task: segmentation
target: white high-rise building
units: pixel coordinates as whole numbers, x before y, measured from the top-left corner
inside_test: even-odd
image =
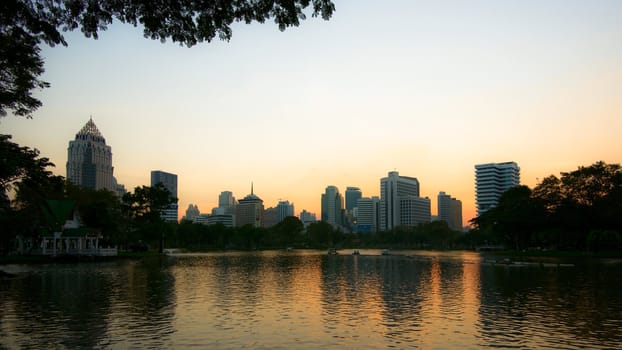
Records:
[[[69,142],[68,151],[68,160],[66,166],[66,173],[67,179],[77,186],[96,190],[105,189],[111,191],[116,192],[117,188],[114,184],[113,176],[112,157],[111,147],[107,145],[105,139],[100,132],[91,118],[76,135],[75,140]]]
[[[170,193],[172,197],[177,199],[177,192],[178,178],[176,174],[169,173],[159,170],[155,170],[151,172],[151,185],[152,187],[159,183],[161,183]],[[178,206],[177,202],[175,202],[162,211],[162,217],[165,221],[169,221],[174,222],[178,221]]]
[[[463,231],[462,222],[462,205],[461,201],[454,198],[444,192],[439,192],[437,197],[437,201],[438,219],[443,220],[447,223],[450,229],[458,231]]]
[[[342,220],[343,198],[339,192],[338,188],[335,186],[327,186],[324,193],[321,197],[321,220],[325,222],[329,223],[334,226],[340,226],[343,224]]]
[[[496,206],[502,194],[509,189],[520,184],[520,169],[516,162],[506,162],[502,163],[491,163],[475,165],[475,185],[477,212],[478,217],[486,211]]]
[[[403,176],[399,176],[397,171],[388,172],[388,176],[380,180],[380,230],[386,231],[405,224],[401,222],[402,213],[400,200],[412,197],[419,197],[419,182],[416,178]],[[405,217],[410,217],[411,213],[404,213]],[[408,209],[412,209],[411,205]]]

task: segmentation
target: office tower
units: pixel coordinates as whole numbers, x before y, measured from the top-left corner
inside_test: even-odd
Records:
[[[235,206],[237,202],[232,192],[228,191],[225,191],[221,192],[218,198],[218,207],[221,208],[225,208],[227,213],[229,213],[233,214],[234,212]]]
[[[475,165],[475,183],[477,214],[479,216],[491,208],[496,206],[502,194],[509,189],[520,184],[520,169],[516,162],[505,162],[503,163],[491,163]]]
[[[218,214],[206,215],[206,219],[203,219],[204,214],[201,214],[201,220],[205,220],[205,223],[208,225],[221,224],[226,227],[235,227],[235,216],[231,214]]]
[[[264,209],[263,202],[259,197],[254,194],[253,189],[253,185],[251,185],[251,193],[239,201],[235,209],[235,225],[239,227],[247,225],[250,225],[254,227],[262,227],[263,223],[263,214]]]
[[[263,211],[263,227],[268,228],[274,226],[279,223],[278,216],[278,209],[275,207],[269,207]]]
[[[461,201],[454,198],[444,192],[439,192],[437,199],[437,207],[438,219],[445,221],[448,225],[450,229],[458,231],[462,231],[462,206]]]
[[[343,198],[339,192],[338,188],[335,186],[327,186],[324,193],[321,197],[321,220],[329,223],[334,226],[341,226],[343,223],[342,216],[343,202]]]
[[[96,190],[105,189],[116,193],[116,189],[113,185],[113,177],[112,156],[111,147],[106,144],[105,139],[100,132],[91,118],[89,120],[76,135],[74,140],[69,142],[68,151],[68,160],[66,166],[66,173],[67,179],[77,186]]]
[[[305,210],[304,210],[300,213],[299,218],[302,223],[306,228],[309,224],[314,223],[317,221],[316,216],[314,213],[311,213]]]
[[[362,193],[359,187],[347,187],[346,191],[345,192],[345,199],[346,209],[351,215],[356,205],[357,207],[357,202],[361,197],[362,199]]]
[[[372,197],[370,198],[360,198],[357,202],[357,217],[356,232],[367,233],[373,233],[378,231],[379,217],[379,197]]]
[[[176,174],[174,174],[158,170],[152,170],[151,173],[151,187],[153,187],[159,183],[163,185],[170,193],[171,197],[177,199],[177,192],[178,178]],[[165,221],[169,221],[174,222],[178,221],[178,205],[176,201],[175,203],[169,204],[167,208],[162,211],[161,216]]]
[[[283,221],[286,217],[290,216],[294,216],[294,205],[292,202],[290,205],[289,201],[279,201],[276,208],[277,210],[277,223]]]
[[[380,230],[387,231],[404,224],[400,220],[401,215],[400,210],[400,200],[411,197],[419,197],[419,182],[416,178],[403,176],[399,176],[397,171],[388,172],[388,176],[380,180]],[[403,214],[407,216],[412,214]]]
[[[425,197],[425,198],[414,196],[404,196],[399,198],[400,206],[399,212],[400,214],[400,218],[399,225],[404,226],[417,226],[417,225],[431,222],[431,203],[429,198]]]

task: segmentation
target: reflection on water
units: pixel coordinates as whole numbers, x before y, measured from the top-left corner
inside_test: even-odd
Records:
[[[622,261],[578,262],[575,267],[493,266],[485,264],[479,254],[467,252],[436,253],[408,251],[403,255],[381,256],[379,251],[369,250],[359,256],[345,255],[330,256],[314,251],[199,254],[101,263],[0,266],[5,270],[18,273],[18,277],[0,280],[0,348],[228,348],[370,348],[525,348],[617,348],[622,342],[622,294],[619,289],[622,278]]]

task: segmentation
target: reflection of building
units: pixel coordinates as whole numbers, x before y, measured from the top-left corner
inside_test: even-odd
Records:
[[[419,182],[416,178],[403,176],[399,176],[399,172],[393,171],[388,173],[388,176],[380,180],[381,189],[380,206],[380,230],[389,230],[402,225],[415,225],[419,223],[430,222],[431,219],[429,211],[430,206],[428,198],[419,198]]]
[[[343,224],[342,220],[343,198],[339,192],[338,188],[335,186],[327,186],[324,193],[321,197],[321,220],[335,226],[335,225],[339,226]]]
[[[478,216],[491,208],[496,206],[502,194],[509,189],[520,184],[520,169],[516,162],[505,162],[503,163],[492,163],[475,165],[476,198],[477,212]]]
[[[170,193],[173,198],[177,198],[177,189],[178,179],[176,174],[169,173],[159,170],[155,170],[151,172],[151,185],[152,187],[159,183],[161,183]],[[166,221],[178,221],[178,203],[172,203],[167,208],[162,211],[162,218]]]
[[[68,160],[66,166],[66,172],[67,179],[77,186],[96,190],[105,189],[116,192],[117,188],[113,184],[113,177],[112,156],[111,147],[107,145],[104,138],[96,126],[91,118],[76,135],[75,140],[69,142],[68,153]]]
[[[438,213],[438,219],[444,221],[448,224],[449,228],[453,230],[462,231],[462,206],[461,201],[454,198],[444,192],[439,192],[437,199]]]
[[[370,198],[362,198],[357,201],[357,218],[356,231],[364,233],[372,233],[378,231],[378,226],[379,220],[378,216],[379,212],[379,197],[372,197]]]
[[[264,211],[263,201],[258,196],[254,195],[253,191],[253,187],[251,184],[251,193],[239,201],[236,207],[235,222],[236,226],[241,227],[241,226],[250,225],[254,227],[262,227],[263,221],[263,209]]]

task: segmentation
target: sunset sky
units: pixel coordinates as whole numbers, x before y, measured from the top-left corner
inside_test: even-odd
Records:
[[[251,182],[267,209],[283,199],[294,203],[297,215],[303,208],[320,216],[320,195],[328,185],[336,185],[343,195],[347,185],[360,187],[364,196],[379,195],[379,180],[391,170],[420,179],[421,195],[432,199],[432,214],[436,214],[436,195],[442,190],[462,201],[464,224],[475,215],[474,164],[515,160],[521,168],[521,183],[533,187],[543,177],[602,160],[609,163],[622,163],[622,1],[527,1],[397,1],[335,0],[336,12],[330,22],[310,17],[299,27],[280,32],[274,23],[234,25],[232,41],[205,43],[190,48],[143,38],[142,29],[114,22],[97,40],[85,38],[79,31],[65,34],[69,47],[42,47],[46,71],[43,77],[52,87],[36,93],[44,104],[30,120],[12,116],[0,118],[0,133],[12,134],[14,142],[37,149],[56,164],[55,173],[65,176],[68,143],[91,116],[113,150],[114,176],[131,191],[135,186],[149,185],[151,169],[178,173],[180,218],[192,202],[205,214],[217,205],[217,194],[227,189],[240,199],[250,192]]]

